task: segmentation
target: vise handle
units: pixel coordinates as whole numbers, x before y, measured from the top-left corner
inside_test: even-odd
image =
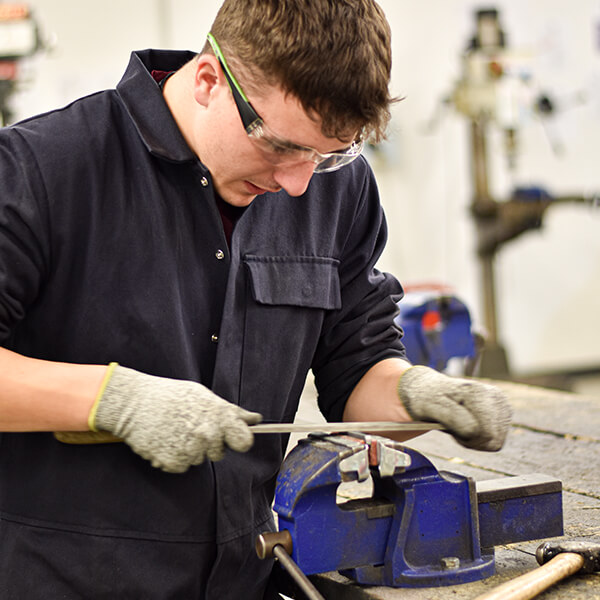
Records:
[[[255,545],[256,552],[259,558],[262,559],[274,557],[278,559],[281,565],[286,569],[309,600],[325,600],[324,598],[301,570],[291,557],[293,546],[292,536],[288,530],[283,530],[276,532],[266,532],[259,535],[256,540]]]
[[[293,543],[291,535],[288,530],[283,530],[281,531],[263,533],[258,536],[255,543],[255,549],[258,557],[262,560],[273,557],[275,546],[280,545],[291,556],[293,549]]]

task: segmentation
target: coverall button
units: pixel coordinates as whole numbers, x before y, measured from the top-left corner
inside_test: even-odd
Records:
[[[204,187],[207,187],[209,183],[207,178],[206,177],[202,177],[201,181],[201,185]]]
[[[211,341],[215,343],[218,342],[218,336],[215,334],[214,333],[211,337]]]
[[[224,259],[225,255],[225,253],[220,249],[218,249],[215,254],[216,258],[219,260],[220,260]]]

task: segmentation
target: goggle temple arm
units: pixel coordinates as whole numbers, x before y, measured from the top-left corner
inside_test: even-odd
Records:
[[[247,133],[249,134],[260,125],[263,123],[261,117],[258,115],[249,102],[244,99],[229,75],[221,60],[219,59],[223,71],[227,80],[240,115],[244,127]]]

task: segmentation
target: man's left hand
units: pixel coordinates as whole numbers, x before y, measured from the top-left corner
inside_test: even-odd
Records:
[[[412,366],[403,373],[398,384],[398,391],[401,401],[412,419],[438,422],[446,426],[450,433],[464,446],[478,450],[497,451],[501,449],[504,443],[509,429],[512,413],[505,393],[496,387],[474,380],[451,377],[424,366]]]

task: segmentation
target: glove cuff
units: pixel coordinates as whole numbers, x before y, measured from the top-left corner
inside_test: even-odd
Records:
[[[115,369],[119,364],[115,362],[111,362],[106,371],[102,382],[97,395],[88,415],[88,426],[90,431],[97,432],[99,431],[95,425],[96,414],[101,400],[110,379]]]
[[[399,385],[403,378],[410,372],[414,372],[417,370],[425,369],[429,369],[429,368],[423,365],[410,365],[409,367],[402,372],[398,381]]]
[[[406,391],[406,387],[412,384],[414,381],[433,373],[438,374],[436,371],[424,365],[413,365],[403,371],[398,380],[397,388],[397,392],[402,401],[402,391]]]
[[[446,379],[446,376],[425,365],[413,365],[404,371],[399,378],[396,390],[399,398],[409,415],[415,420],[433,420],[428,407],[431,394],[435,393],[441,379]]]

